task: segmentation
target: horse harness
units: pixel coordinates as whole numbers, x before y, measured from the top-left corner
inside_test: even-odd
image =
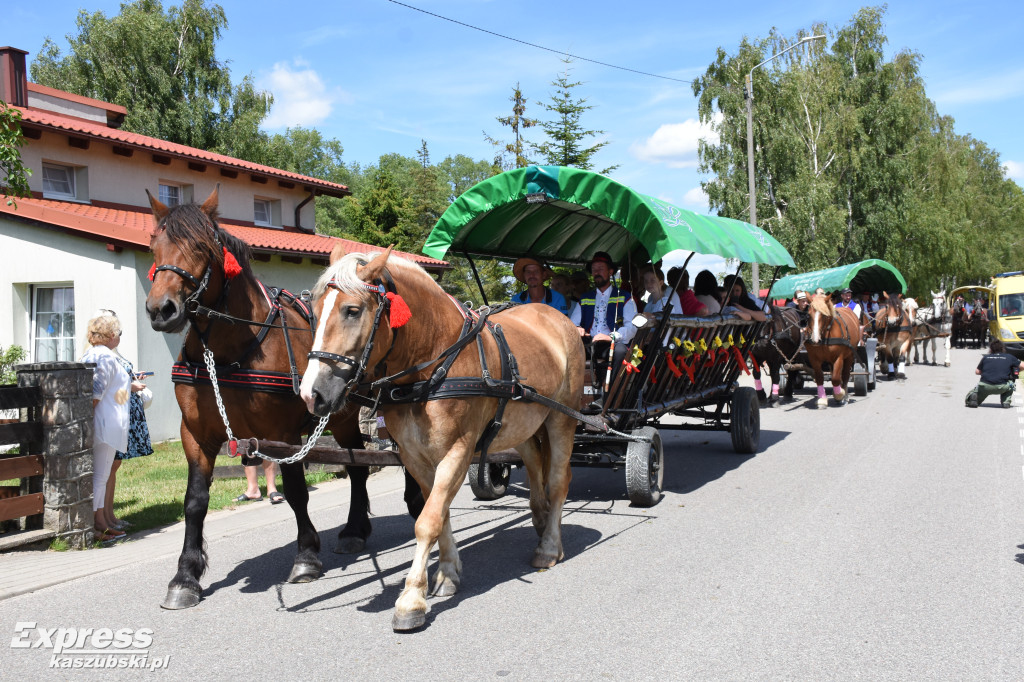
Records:
[[[260,327],[260,331],[237,360],[229,364],[217,367],[215,373],[219,382],[237,388],[270,393],[298,395],[301,380],[295,360],[288,330],[308,331],[304,328],[289,327],[282,312],[283,305],[291,306],[309,326],[308,332],[315,333],[316,319],[306,293],[299,298],[284,288],[267,287],[258,278],[256,281],[269,307],[268,315],[262,323],[235,317],[219,311],[227,297],[232,280],[226,280],[220,294],[211,307],[203,306],[199,300],[208,287],[212,271],[212,264],[208,263],[201,280],[182,268],[169,264],[154,266],[152,275],[165,270],[175,273],[192,284],[196,288],[184,301],[186,313],[190,316],[204,350],[209,351],[207,343],[213,326],[209,324],[204,332],[194,324],[196,316],[205,316],[211,320],[218,319],[228,323]],[[285,340],[290,368],[288,373],[247,368],[241,366],[262,344],[271,328],[277,328],[278,318]],[[186,354],[187,333],[177,361],[172,368],[172,382],[193,385],[208,385],[213,383],[209,369],[203,363],[190,360]]]
[[[837,345],[855,349],[849,339],[853,338],[846,324],[838,313],[829,317],[829,322],[822,331],[822,341],[818,342],[814,342],[811,340],[805,340],[805,345],[824,346]],[[837,318],[843,329],[846,337],[828,337],[828,333]]]
[[[371,332],[360,359],[319,350],[311,351],[308,357],[347,364],[355,369],[355,375],[347,381],[349,398],[358,404],[376,409],[379,404],[404,404],[469,397],[489,397],[498,399],[498,405],[494,415],[477,442],[475,449],[480,451],[479,478],[486,477],[486,460],[488,448],[502,427],[502,417],[509,400],[535,402],[573,417],[602,431],[634,440],[632,436],[614,431],[606,423],[583,414],[541,394],[527,384],[519,373],[518,364],[500,325],[488,320],[490,316],[520,305],[514,302],[482,307],[474,311],[448,295],[463,317],[463,324],[458,339],[435,358],[372,381],[362,382],[383,314],[390,305],[387,293],[396,293],[390,274],[385,271],[386,282],[379,280],[364,284],[365,289],[378,297],[379,303]],[[475,340],[481,366],[481,376],[448,377],[449,371],[463,349]],[[495,379],[487,363],[482,334],[485,327],[497,345],[501,366],[501,379]],[[418,373],[437,363],[436,368],[428,379],[399,385],[398,380]],[[386,358],[394,347],[393,341],[391,347],[375,368],[379,371],[386,371]],[[341,290],[340,286],[333,280],[326,286]],[[365,393],[353,392],[352,387]]]
[[[888,348],[890,334],[895,334],[898,341],[898,335],[904,333],[913,333],[913,325],[905,311],[900,306],[900,317],[894,320],[887,316],[884,328],[880,331],[876,330],[876,335],[881,335],[880,344]],[[907,324],[903,324],[906,319]]]

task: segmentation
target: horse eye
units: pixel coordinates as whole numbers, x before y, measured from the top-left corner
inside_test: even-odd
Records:
[[[351,318],[357,318],[361,313],[361,308],[356,306],[351,306],[346,309],[345,313],[346,317]]]

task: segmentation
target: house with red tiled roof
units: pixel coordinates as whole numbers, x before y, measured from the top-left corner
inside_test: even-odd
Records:
[[[205,199],[219,184],[220,225],[252,246],[254,270],[264,283],[298,292],[311,287],[338,241],[345,242],[347,251],[374,252],[382,249],[315,233],[315,203],[318,196],[345,197],[350,191],[343,185],[121,130],[126,108],[27,82],[26,51],[0,46],[0,98],[20,111],[26,144],[20,149],[23,163],[30,171],[31,198],[18,198],[14,207],[0,200],[0,346],[19,345],[27,349],[29,362],[70,361],[82,356],[86,323],[98,308],[115,309],[125,327],[119,350],[141,371],[156,372],[148,382],[156,397],[146,416],[154,439],[177,438],[180,419],[169,374],[183,339],[152,331],[144,309],[149,283],[147,274],[153,262],[149,249],[153,221],[145,190],[169,205]],[[438,274],[448,267],[446,263],[419,255],[399,254]]]

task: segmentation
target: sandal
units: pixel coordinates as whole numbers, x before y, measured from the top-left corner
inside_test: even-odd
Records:
[[[278,504],[285,501],[285,497],[279,491],[274,491],[269,494],[269,499],[272,504]]]
[[[105,529],[96,529],[98,534],[95,539],[100,542],[106,542],[120,538],[126,535],[124,532],[113,528],[109,528]]]
[[[255,498],[250,497],[243,493],[234,499],[235,502],[258,502],[263,500],[263,496],[261,495]]]

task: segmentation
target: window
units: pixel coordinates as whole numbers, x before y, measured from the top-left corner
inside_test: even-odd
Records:
[[[43,185],[44,195],[50,195],[59,196],[67,198],[76,198],[75,176],[74,169],[70,167],[50,164],[43,164]]]
[[[89,200],[87,167],[81,166],[72,166],[49,162],[44,162],[42,166],[43,184],[43,198],[70,200],[85,202]]]
[[[159,184],[159,201],[169,207],[181,204],[181,187],[177,185]]]
[[[259,226],[278,227],[282,225],[281,218],[281,201],[257,197],[254,200],[254,223]]]
[[[33,290],[31,319],[32,325],[32,362],[72,361],[76,358],[75,345],[75,321],[74,290],[73,286],[34,286]]]
[[[258,199],[254,199],[254,222],[258,225],[271,225],[271,202],[266,200]]]

